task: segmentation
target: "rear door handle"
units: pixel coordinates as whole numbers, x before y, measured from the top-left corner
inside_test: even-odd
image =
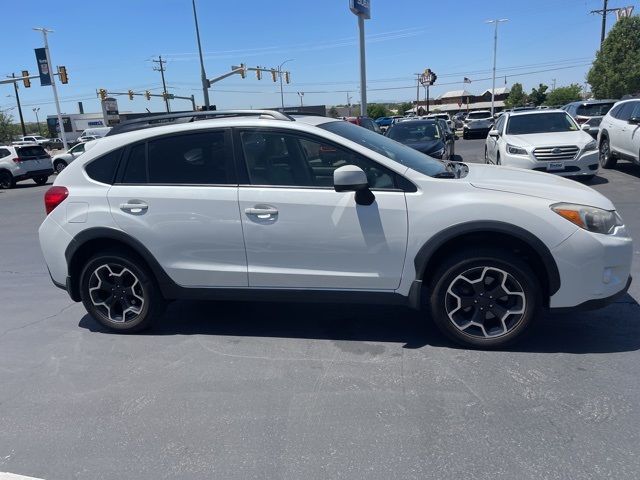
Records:
[[[142,214],[148,210],[148,206],[146,203],[139,201],[132,201],[120,204],[120,209],[126,212],[134,214]]]
[[[244,210],[245,214],[250,215],[256,216],[262,219],[266,219],[274,217],[278,215],[278,210],[274,207],[259,205],[254,206],[256,207],[249,207]]]

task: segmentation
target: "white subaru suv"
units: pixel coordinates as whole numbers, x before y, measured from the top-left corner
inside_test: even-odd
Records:
[[[15,187],[16,182],[32,179],[38,185],[45,185],[53,171],[52,161],[50,156],[41,145],[33,144],[27,145],[16,145],[4,146],[0,145],[0,189],[7,189]]]
[[[520,169],[439,161],[376,133],[341,120],[310,116],[291,116],[270,110],[174,114],[122,123],[59,174],[45,197],[47,216],[39,230],[40,242],[53,282],[86,308],[97,321],[114,330],[128,333],[148,327],[168,300],[203,299],[341,301],[405,305],[428,310],[435,323],[452,339],[466,345],[486,348],[499,347],[523,335],[542,309],[596,308],[625,293],[630,283],[632,241],[612,202],[590,188],[569,180]]]
[[[600,163],[603,168],[614,168],[619,160],[627,160],[640,165],[640,99],[632,99],[616,103],[601,121],[598,136],[598,143],[600,154]]]
[[[499,117],[494,128],[489,132],[485,144],[485,163],[531,169],[563,176],[575,176],[587,179],[594,177],[599,168],[597,143],[588,132],[590,125],[584,125],[582,129],[569,114],[561,110],[549,110],[545,109],[505,113]]]

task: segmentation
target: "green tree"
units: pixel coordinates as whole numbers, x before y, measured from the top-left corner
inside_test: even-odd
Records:
[[[545,101],[547,97],[546,91],[548,90],[548,86],[541,83],[537,88],[534,87],[528,97],[530,103],[532,103],[536,106],[542,105]]]
[[[524,92],[523,87],[521,83],[514,83],[506,100],[505,101],[505,105],[507,108],[520,107],[525,105],[527,101],[527,97]]]
[[[408,102],[404,102],[398,105],[398,115],[404,115],[406,111],[410,110],[415,107],[414,106],[412,103]]]
[[[571,85],[557,88],[549,93],[545,102],[546,105],[559,106],[581,99],[582,88],[579,84],[573,83]]]
[[[591,87],[595,98],[620,98],[626,94],[635,94],[640,92],[640,16],[624,17],[617,21],[605,39],[587,76],[587,80]]]
[[[384,117],[388,115],[388,111],[384,105],[380,104],[367,104],[367,116],[373,119],[379,118],[380,117]]]
[[[335,106],[332,106],[329,110],[328,115],[333,118],[338,118],[339,114],[339,112]]]
[[[13,117],[9,114],[0,110],[0,144],[9,143],[20,133],[20,129],[19,125],[13,123]]]

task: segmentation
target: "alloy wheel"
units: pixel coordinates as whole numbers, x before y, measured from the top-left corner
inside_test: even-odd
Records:
[[[478,338],[492,338],[505,335],[514,329],[523,319],[526,309],[526,297],[522,286],[510,273],[496,267],[480,266],[465,271],[452,280],[447,290],[445,301],[446,312],[450,321],[455,327],[466,335]]]
[[[609,159],[610,151],[609,141],[605,139],[606,140],[603,140],[600,147],[600,151],[599,158],[601,166],[603,166],[607,165]]]
[[[141,283],[137,276],[129,269],[121,265],[109,263],[99,266],[92,273],[89,280],[89,297],[96,310],[109,320],[118,323],[123,323],[135,321],[141,313],[145,304],[144,291]]]

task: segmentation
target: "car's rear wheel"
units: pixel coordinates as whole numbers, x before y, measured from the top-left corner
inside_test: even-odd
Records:
[[[0,172],[0,189],[10,189],[15,187],[15,181],[11,173],[5,171],[1,171],[3,172]]]
[[[143,262],[130,255],[116,251],[97,254],[89,260],[82,271],[80,281],[80,293],[82,301],[89,314],[105,327],[118,332],[129,333],[140,331],[150,326],[153,320],[161,314],[165,306],[165,302],[152,276]]]
[[[536,317],[542,302],[541,288],[538,280],[532,270],[522,259],[511,253],[489,248],[462,251],[450,257],[434,273],[430,292],[429,307],[434,323],[450,338],[461,345],[482,348],[497,348],[505,346],[522,337]]]
[[[62,160],[55,161],[54,168],[57,174],[61,173],[67,166],[67,164],[66,162]]]
[[[34,182],[38,185],[44,185],[46,184],[48,180],[48,176],[39,176],[33,178]]]
[[[612,155],[610,147],[610,143],[609,138],[605,136],[600,142],[599,155],[599,160],[601,167],[606,169],[610,169],[615,167],[617,163],[617,159]]]

